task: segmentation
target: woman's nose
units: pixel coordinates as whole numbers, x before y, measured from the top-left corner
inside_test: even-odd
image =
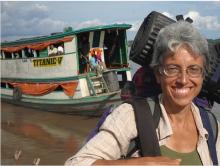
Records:
[[[180,73],[179,74],[177,80],[178,83],[185,84],[187,83],[189,76],[185,70],[184,70]]]

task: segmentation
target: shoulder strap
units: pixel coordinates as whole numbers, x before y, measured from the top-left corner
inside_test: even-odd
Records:
[[[159,112],[155,116],[157,120],[154,123],[154,121],[150,107],[149,103],[143,98],[135,98],[135,99],[128,101],[126,101],[127,103],[132,104],[134,110],[136,122],[137,129],[138,135],[138,143],[137,145],[140,150],[140,151],[141,156],[160,156],[161,154],[157,136],[156,133],[156,126],[158,125],[160,117],[160,110],[155,110],[153,111],[154,113]],[[159,102],[155,102],[155,106],[154,108],[156,109],[161,108],[157,106],[157,103]]]
[[[211,127],[213,132],[214,140],[215,144],[217,142],[218,134],[219,130],[218,132],[218,124],[216,116],[210,111],[206,111],[208,115]]]
[[[158,97],[150,97],[152,98],[148,98],[147,100],[150,107],[150,110],[154,112],[152,112],[154,124],[157,129],[160,119],[161,115],[161,111],[159,103],[159,101]],[[153,104],[151,103],[154,103],[154,107],[150,106]]]
[[[199,108],[202,121],[205,129],[208,131],[209,135],[207,142],[209,149],[210,153],[213,163],[213,165],[218,165],[218,162],[216,148],[216,144],[218,129],[217,124],[217,120],[215,116],[209,111],[207,111],[200,107],[201,108]]]

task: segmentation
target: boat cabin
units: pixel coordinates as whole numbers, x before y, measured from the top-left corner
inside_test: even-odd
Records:
[[[1,64],[3,68],[3,78],[12,78],[16,75],[19,79],[22,73],[32,73],[35,75],[28,75],[23,78],[33,77],[36,78],[35,72],[39,73],[42,70],[38,68],[44,68],[42,74],[53,67],[63,64],[65,56],[72,56],[72,58],[66,58],[72,61],[72,68],[73,68],[71,76],[75,76],[86,73],[91,72],[89,61],[93,53],[101,61],[106,70],[113,69],[127,68],[129,65],[128,61],[127,48],[126,29],[130,28],[131,26],[127,24],[113,24],[115,25],[92,27],[94,28],[85,28],[80,30],[63,32],[64,33],[54,33],[49,36],[45,36],[35,37],[27,39],[22,39],[11,42],[5,42],[1,43]],[[29,68],[23,67],[27,61],[31,61],[32,67],[29,63]],[[9,60],[12,60],[9,68],[8,66]],[[11,66],[18,66],[13,70]],[[16,70],[17,68],[21,68],[21,71]],[[67,75],[63,76],[66,77]]]
[[[62,91],[63,99],[76,98],[80,98],[88,96],[94,96],[111,92],[115,92],[121,89],[126,81],[131,79],[131,74],[129,65],[126,32],[131,26],[127,24],[114,24],[112,25],[100,26],[85,28],[77,30],[67,29],[63,32],[57,33],[53,33],[48,36],[39,36],[30,38],[26,38],[8,42],[2,42],[1,45],[1,88],[5,95],[14,96],[16,99],[16,92],[12,92],[17,87],[19,87],[25,97],[38,98],[57,99],[62,98],[60,93],[54,93]],[[103,77],[108,82],[108,78],[113,84],[108,88],[104,85]],[[94,62],[97,67],[94,71],[93,64]],[[119,83],[119,87],[115,86],[117,81]],[[113,73],[115,73],[117,78],[116,79]],[[36,91],[39,87],[39,92]],[[98,70],[102,72],[97,72]]]

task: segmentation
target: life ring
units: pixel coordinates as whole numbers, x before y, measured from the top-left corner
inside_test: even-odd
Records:
[[[153,11],[145,18],[138,31],[132,44],[129,57],[132,61],[142,66],[147,65],[151,62],[153,51],[153,47],[156,40],[158,34],[160,30],[161,29],[167,25],[171,24],[171,23],[175,22],[175,21],[171,19],[160,13]]]
[[[16,86],[13,90],[13,100],[16,101],[20,101],[22,97],[22,92],[21,88],[17,87]]]

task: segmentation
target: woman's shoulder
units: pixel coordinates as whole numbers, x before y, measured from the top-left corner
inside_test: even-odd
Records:
[[[118,114],[133,114],[133,108],[131,104],[126,102],[120,104],[116,106],[115,107],[115,108],[113,112],[117,113]]]
[[[128,119],[132,121],[135,120],[134,113],[134,111],[132,105],[128,103],[122,103],[122,104],[115,106],[113,110],[109,116],[108,115],[108,119],[110,119],[116,121],[127,121]]]
[[[101,127],[101,129],[110,130],[113,132],[121,132],[121,134],[130,135],[129,137],[134,137],[137,135],[136,126],[135,117],[132,105],[128,103],[123,103],[119,105],[110,113]]]

